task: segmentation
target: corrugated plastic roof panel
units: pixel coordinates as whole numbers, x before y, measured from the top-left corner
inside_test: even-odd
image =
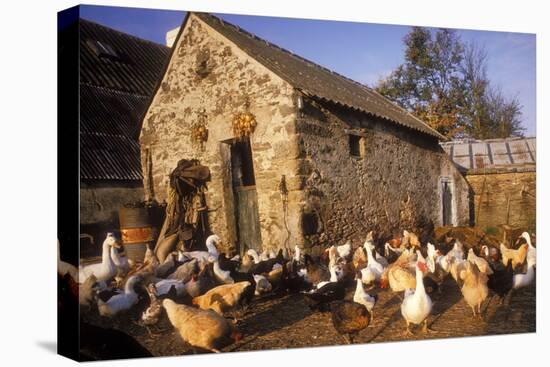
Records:
[[[465,140],[446,142],[440,144],[454,162],[463,170],[477,170],[499,168],[508,168],[529,167],[534,168],[536,161],[536,138],[532,137],[530,138],[521,138],[493,139],[481,141],[477,140]]]

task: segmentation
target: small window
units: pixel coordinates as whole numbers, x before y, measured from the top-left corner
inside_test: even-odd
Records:
[[[349,137],[349,147],[350,155],[353,157],[364,157],[365,153],[364,140],[364,138],[360,136],[350,134]]]

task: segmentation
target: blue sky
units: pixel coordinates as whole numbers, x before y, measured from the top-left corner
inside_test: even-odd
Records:
[[[379,78],[387,75],[395,68],[403,62],[403,38],[409,31],[411,27],[379,24],[309,20],[267,17],[216,14],[231,23],[238,25],[246,30],[319,64],[355,80],[372,86]],[[536,39],[534,34],[515,33],[469,30],[457,30],[464,41],[473,41],[485,47],[488,53],[488,73],[490,81],[501,88],[508,97],[517,97],[523,106],[523,124],[526,128],[526,136],[536,136]],[[81,17],[145,39],[164,44],[166,31],[180,26],[185,16],[185,12],[116,7],[90,6],[81,6]]]

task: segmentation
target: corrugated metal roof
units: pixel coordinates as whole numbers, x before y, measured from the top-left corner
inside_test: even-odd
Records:
[[[481,140],[465,140],[445,142],[440,144],[450,157],[454,163],[458,165],[461,170],[470,172],[497,169],[508,169],[529,168],[534,169],[536,162],[536,137],[521,138],[517,138]]]
[[[406,127],[432,136],[445,141],[446,138],[404,109],[400,107],[370,88],[279,47],[219,18],[207,13],[193,13],[215,30],[237,45],[242,50],[296,88],[322,99],[377,116]]]
[[[81,151],[80,162],[80,178],[87,180],[142,180],[140,157],[140,147],[138,141],[142,117],[158,80],[162,77],[170,49],[164,46],[129,35],[80,18],[80,147]],[[97,53],[98,40],[103,48],[113,54],[111,55]]]

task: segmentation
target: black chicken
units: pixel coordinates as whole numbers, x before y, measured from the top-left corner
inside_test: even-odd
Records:
[[[297,292],[311,289],[311,284],[305,281],[304,278],[297,273],[297,263],[294,259],[283,266],[283,271],[281,281],[281,289],[285,291],[293,292]]]
[[[512,290],[513,286],[513,280],[514,272],[511,260],[505,267],[499,260],[495,262],[489,262],[492,270],[493,270],[493,274],[489,275],[487,285],[489,289],[499,296],[501,304],[508,293]]]
[[[318,310],[322,312],[328,311],[330,302],[336,301],[344,299],[345,295],[345,286],[338,282],[329,282],[321,287],[312,291],[303,293],[305,297],[306,304],[310,307],[311,310]]]
[[[371,320],[371,316],[367,309],[364,305],[351,301],[339,301],[331,303],[331,313],[333,326],[339,334],[343,336],[344,340],[349,344],[353,344],[353,337],[368,326]]]

